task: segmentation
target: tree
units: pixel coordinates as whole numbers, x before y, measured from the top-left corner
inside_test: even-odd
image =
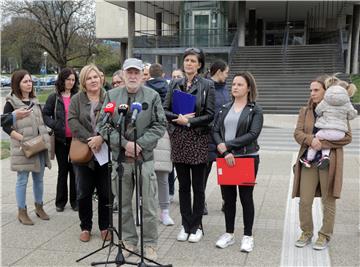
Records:
[[[95,28],[94,1],[81,0],[73,1],[18,1],[5,0],[1,4],[5,16],[17,17],[20,16],[32,19],[35,23],[36,27],[32,29],[31,34],[37,37],[29,41],[32,42],[41,49],[47,52],[52,59],[57,63],[60,68],[65,67],[69,61],[80,58],[90,58],[93,52],[95,41]]]

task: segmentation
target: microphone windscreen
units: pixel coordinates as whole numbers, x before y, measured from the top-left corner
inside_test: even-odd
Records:
[[[115,110],[115,107],[116,103],[112,102],[110,102],[105,106],[104,111],[105,113],[109,113],[113,114]]]
[[[138,102],[134,102],[133,104],[132,102],[131,108],[131,112],[133,112],[134,110],[138,110],[136,111],[141,112],[142,110],[142,104]]]

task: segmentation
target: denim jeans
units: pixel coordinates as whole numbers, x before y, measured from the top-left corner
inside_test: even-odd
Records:
[[[40,161],[40,172],[32,172],[33,182],[33,190],[34,198],[36,203],[41,204],[43,201],[43,179],[45,167],[45,153],[39,153]],[[18,207],[24,209],[26,206],[26,191],[28,180],[29,175],[30,171],[18,171],[17,173],[16,192],[16,198]]]

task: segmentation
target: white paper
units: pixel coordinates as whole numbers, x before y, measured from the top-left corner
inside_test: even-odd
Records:
[[[104,164],[108,163],[109,159],[108,158],[108,147],[106,143],[104,142],[102,145],[100,150],[98,151],[100,152],[94,152],[94,156],[95,156],[100,166],[104,165]]]

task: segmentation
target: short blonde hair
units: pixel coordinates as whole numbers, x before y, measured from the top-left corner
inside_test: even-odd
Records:
[[[99,75],[99,79],[100,77],[100,72],[98,68],[93,64],[91,64],[84,66],[81,70],[79,76],[80,85],[80,89],[85,92],[86,92],[86,86],[85,88],[86,81],[87,75],[88,77],[89,72],[94,71]],[[100,85],[101,87],[101,84]]]
[[[330,77],[325,81],[326,87],[327,88],[328,88],[333,85],[338,85],[342,87],[347,90],[349,97],[351,97],[356,93],[357,89],[356,85],[352,83],[349,83],[336,77],[337,74],[334,75]]]

